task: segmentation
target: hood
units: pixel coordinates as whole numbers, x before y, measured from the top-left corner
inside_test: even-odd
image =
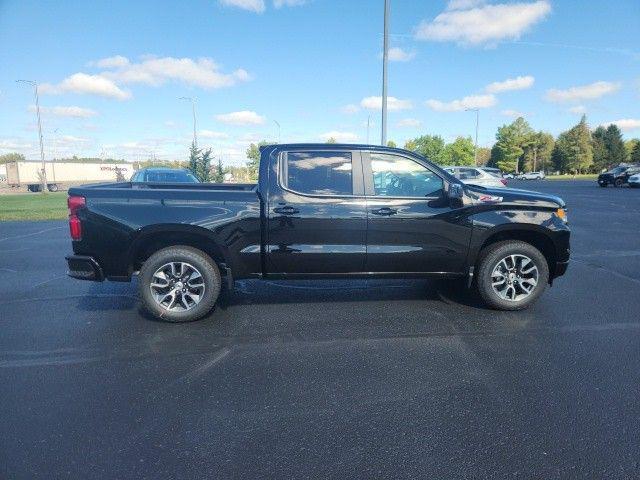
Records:
[[[510,188],[489,188],[472,185],[466,185],[466,190],[471,196],[480,200],[482,196],[487,196],[491,197],[489,203],[504,205],[523,206],[549,208],[554,209],[563,208],[567,205],[560,197],[533,191]]]

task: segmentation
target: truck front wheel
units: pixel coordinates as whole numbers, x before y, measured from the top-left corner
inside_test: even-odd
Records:
[[[219,270],[214,261],[205,253],[195,248],[184,246],[174,246],[160,250],[149,257],[144,263],[140,271],[139,280],[139,293],[145,308],[157,318],[171,322],[187,322],[197,320],[208,314],[214,306],[219,296],[221,285],[221,278]]]
[[[533,304],[543,292],[548,282],[549,276],[549,270],[546,258],[539,250],[532,245],[522,241],[511,240],[492,244],[482,251],[477,271],[476,284],[480,295],[484,302],[492,308],[500,310],[522,310]]]

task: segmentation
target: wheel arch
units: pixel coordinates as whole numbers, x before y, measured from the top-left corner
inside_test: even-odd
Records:
[[[132,243],[129,254],[131,269],[133,271],[139,270],[142,263],[154,253],[164,248],[181,245],[195,248],[201,250],[211,257],[218,266],[222,264],[228,265],[228,257],[215,236],[214,232],[199,226],[175,224],[163,224],[142,228]]]
[[[522,241],[531,245],[538,249],[546,259],[550,271],[549,281],[552,281],[557,259],[556,246],[551,236],[546,232],[544,227],[528,224],[509,224],[496,227],[488,231],[481,241],[479,242],[475,257],[471,265],[476,267],[481,257],[484,250],[491,245],[502,241],[515,240]]]

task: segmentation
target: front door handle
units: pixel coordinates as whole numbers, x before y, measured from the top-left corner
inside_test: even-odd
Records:
[[[397,214],[397,209],[392,208],[388,207],[383,207],[381,208],[372,210],[372,213],[376,215],[387,216]]]
[[[299,213],[299,210],[291,206],[286,206],[282,207],[278,207],[273,209],[274,212],[278,214],[285,215],[291,215]]]

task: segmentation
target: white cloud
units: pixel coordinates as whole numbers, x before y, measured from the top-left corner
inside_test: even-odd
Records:
[[[422,123],[420,120],[412,118],[405,118],[397,122],[397,126],[400,127],[418,127],[422,125]]]
[[[417,52],[411,51],[406,51],[399,47],[394,47],[389,49],[388,53],[388,57],[390,61],[403,62],[407,62],[415,58]]]
[[[265,123],[265,117],[262,116],[252,111],[239,111],[235,112],[231,112],[226,114],[220,114],[215,117],[220,122],[233,125],[259,125]]]
[[[274,7],[277,8],[281,8],[285,6],[290,7],[303,5],[308,2],[306,1],[308,0],[273,0]]]
[[[344,105],[341,109],[342,113],[348,114],[352,114],[357,113],[360,109],[361,108],[357,105],[353,104],[347,104],[349,105]]]
[[[396,98],[397,97],[387,96],[387,107],[389,111],[397,111],[411,109],[413,108],[413,103],[409,100],[404,100]],[[371,96],[362,99],[360,103],[361,107],[364,108],[374,110],[381,110],[382,106],[382,97],[378,96]]]
[[[603,124],[601,126],[608,126],[614,124],[618,126],[622,131],[639,130],[640,128],[640,119],[621,119]]]
[[[90,67],[91,66],[108,69],[111,68],[118,68],[123,67],[129,65],[130,61],[126,57],[119,55],[114,56],[105,58],[89,63]]]
[[[349,143],[354,142],[358,139],[357,135],[351,132],[335,131],[329,131],[318,136],[323,140],[327,141],[330,139],[334,139],[340,143]]]
[[[230,136],[227,133],[223,132],[207,130],[202,130],[198,131],[198,136],[202,138],[217,139],[226,139]]]
[[[497,102],[495,96],[491,94],[485,95],[475,95],[469,96],[449,102],[443,102],[438,100],[430,99],[426,101],[426,105],[433,110],[441,112],[445,112],[462,111],[466,109],[473,109],[478,108],[480,109],[494,106]]]
[[[84,118],[92,117],[97,115],[97,112],[93,110],[76,106],[56,106],[54,107],[40,107],[41,113],[45,115],[49,114],[51,115],[63,117]],[[29,108],[30,111],[35,111],[36,109],[35,105],[31,105]]]
[[[574,102],[594,99],[616,92],[620,87],[620,83],[603,81],[599,81],[588,85],[572,87],[564,90],[556,89],[549,89],[546,94],[546,99],[552,102]]]
[[[569,107],[569,111],[570,113],[579,114],[585,114],[587,110],[585,106],[583,105],[578,105],[570,108]]]
[[[116,68],[101,73],[102,76],[118,83],[137,83],[155,86],[159,86],[169,81],[177,81],[186,84],[206,88],[219,88],[232,86],[238,83],[250,80],[250,76],[246,70],[238,69],[230,73],[222,73],[219,66],[210,58],[200,58],[196,60],[186,57],[182,58],[145,56],[140,63],[128,63]]]
[[[265,10],[265,4],[264,0],[219,0],[222,5],[232,7],[236,7],[245,10],[251,11],[257,13],[263,13]]]
[[[521,2],[517,3],[489,4],[483,6],[480,2],[466,1],[455,1],[449,3],[449,9],[441,13],[432,21],[422,21],[416,29],[415,36],[417,40],[454,41],[463,45],[494,44],[502,40],[511,39],[517,39],[535,24],[545,18],[551,12],[551,6],[548,0],[540,0],[532,3]]]
[[[472,8],[482,4],[486,3],[485,0],[450,0],[447,4],[447,10],[464,10]]]
[[[57,94],[68,93],[87,94],[94,95],[121,100],[131,98],[131,93],[123,90],[113,81],[100,75],[91,75],[83,73],[75,73],[65,79],[57,85],[45,84],[40,85],[39,91],[44,94]]]
[[[524,113],[517,110],[509,109],[508,109],[500,111],[501,115],[516,118],[521,117],[525,117]]]
[[[531,88],[533,85],[535,80],[533,76],[527,75],[529,76],[519,76],[515,78],[510,78],[506,80],[499,82],[494,82],[490,84],[485,87],[485,91],[489,93],[499,93],[507,91],[520,90]]]

